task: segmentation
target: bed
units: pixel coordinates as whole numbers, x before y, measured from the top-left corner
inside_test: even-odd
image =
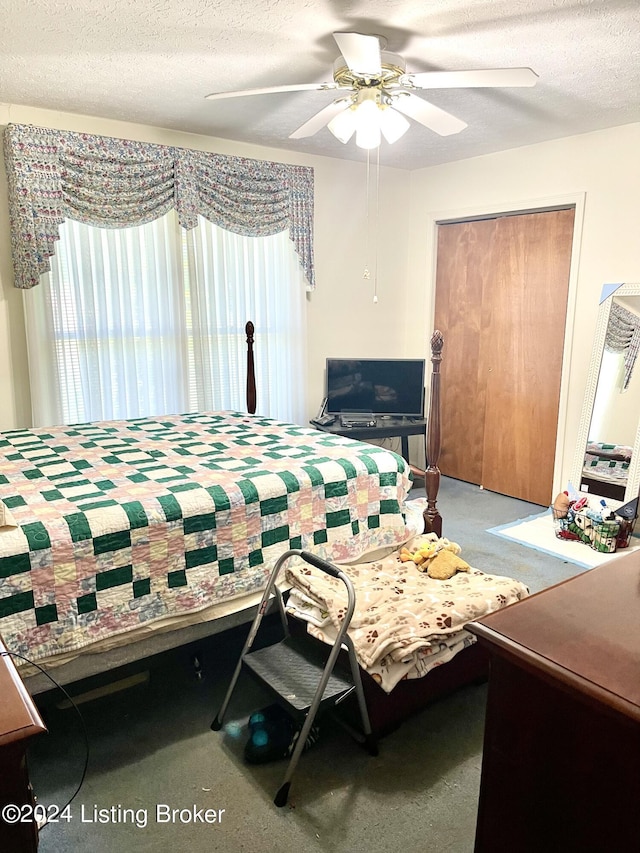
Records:
[[[623,501],[625,494],[632,452],[632,447],[596,442],[588,442],[586,449],[581,480],[581,488],[587,489],[591,493],[607,498]]]
[[[48,669],[63,684],[249,619],[277,556],[290,547],[308,549],[333,561],[350,561],[368,551],[391,547],[422,527],[423,517],[408,510],[405,500],[412,484],[409,463],[386,449],[255,415],[255,379],[253,375],[253,327],[248,323],[248,412],[200,413],[58,427],[16,430],[0,433],[0,500],[4,514],[0,538],[0,633],[9,649]],[[25,679],[32,693],[50,687],[43,675],[24,669]]]

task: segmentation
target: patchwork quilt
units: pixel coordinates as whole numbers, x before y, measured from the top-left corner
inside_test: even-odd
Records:
[[[0,432],[0,500],[8,512],[0,529],[0,633],[9,649],[35,660],[84,648],[94,642],[171,615],[195,612],[211,604],[262,589],[277,558],[288,548],[308,549],[332,561],[349,561],[374,548],[394,546],[407,538],[403,508],[410,485],[409,465],[399,456],[379,447],[277,421],[235,412],[195,414]]]

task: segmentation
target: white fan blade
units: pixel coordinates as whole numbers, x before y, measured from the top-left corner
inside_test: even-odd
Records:
[[[205,98],[211,100],[277,93],[316,90],[332,90],[338,88],[337,84],[333,82],[324,82],[326,83],[293,84],[273,87],[259,88],[227,92],[213,93],[205,96]]]
[[[364,35],[356,33],[333,33],[334,38],[349,69],[357,75],[374,77],[378,77],[382,74],[380,43],[376,36]]]
[[[531,68],[511,68],[509,69],[493,69],[425,72],[413,74],[404,74],[400,81],[402,85],[409,85],[424,89],[447,88],[506,87],[530,87],[535,85],[539,77]]]
[[[350,99],[346,98],[342,98],[328,105],[306,122],[288,137],[292,139],[297,139],[311,136],[327,125],[332,119],[347,108],[350,103]]]
[[[448,136],[459,132],[467,127],[466,123],[447,112],[422,99],[408,92],[402,92],[393,98],[392,107],[442,136]]]

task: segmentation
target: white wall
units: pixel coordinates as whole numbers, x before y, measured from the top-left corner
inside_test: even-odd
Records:
[[[380,209],[386,213],[383,218],[384,236],[377,241],[379,302],[374,305],[371,282],[363,281],[367,240],[365,165],[330,158],[307,156],[225,140],[133,124],[0,103],[0,133],[8,123],[25,123],[60,129],[108,135],[161,144],[168,144],[227,154],[313,166],[315,177],[315,239],[316,289],[307,299],[308,363],[308,410],[310,417],[316,411],[323,395],[325,357],[355,354],[389,356],[402,354],[405,333],[402,325],[406,284],[408,238],[405,234],[404,220],[387,212],[405,211],[408,204],[409,174],[404,171],[383,167],[380,179]],[[22,292],[14,288],[11,260],[6,178],[4,162],[0,168],[0,401],[0,430],[30,425],[30,401],[22,297]],[[372,254],[376,244],[375,233],[371,239]],[[258,347],[260,330],[256,329],[256,343]]]
[[[640,169],[637,162],[640,145],[640,123],[553,141],[412,172],[408,221],[411,225],[408,288],[405,304],[405,325],[409,329],[417,316],[427,317],[427,329],[432,325],[435,275],[434,241],[436,221],[504,210],[527,209],[571,197],[584,199],[581,241],[576,248],[572,272],[574,279],[575,323],[567,330],[568,350],[565,355],[555,491],[566,483],[573,457],[590,358],[600,292],[604,282],[636,281],[640,279]]]

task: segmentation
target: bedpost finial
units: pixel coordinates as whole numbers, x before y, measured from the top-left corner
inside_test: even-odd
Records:
[[[444,337],[441,331],[435,330],[432,335],[430,343],[431,343],[431,347],[432,359],[440,360],[442,357],[442,352],[444,341]]]

